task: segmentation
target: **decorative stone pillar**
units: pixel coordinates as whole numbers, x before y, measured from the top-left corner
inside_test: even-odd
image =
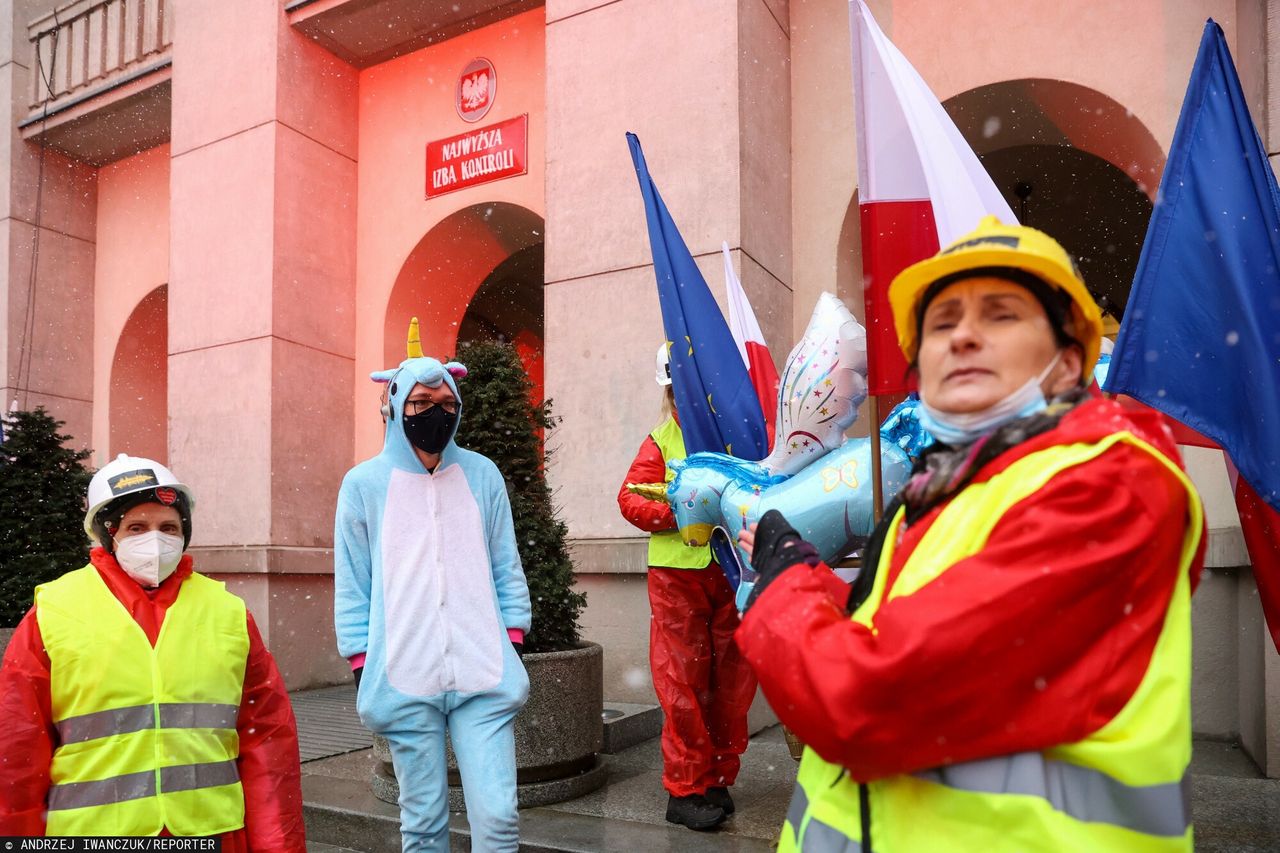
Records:
[[[573,450],[556,455],[548,473],[570,532],[577,571],[590,574],[588,607],[583,616],[584,636],[613,644],[648,635],[647,608],[619,613],[614,608],[619,597],[644,598],[645,538],[622,519],[611,497],[644,436],[659,419],[660,393],[653,380],[653,357],[663,334],[643,206],[624,134],[632,130],[639,136],[653,177],[714,295],[725,300],[721,242],[729,243],[735,267],[777,359],[785,358],[792,340],[790,162],[790,40],[787,3],[776,0],[711,0],[695,3],[655,3],[633,0],[610,3],[551,0],[546,5],[547,96],[546,391],[563,420],[554,443]],[[609,699],[653,702],[641,648],[640,655],[612,655],[607,665],[604,688]]]
[[[192,549],[199,567],[229,580],[229,587],[246,599],[291,688],[347,678],[345,664],[335,655],[332,622],[332,519],[338,485],[352,461],[357,71],[288,27],[281,2],[225,3],[185,3],[175,22],[171,158],[171,279],[169,289],[170,466],[192,485],[200,505]]]

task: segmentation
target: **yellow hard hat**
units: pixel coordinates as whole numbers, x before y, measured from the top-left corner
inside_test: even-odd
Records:
[[[1099,356],[1103,327],[1100,309],[1087,289],[1070,256],[1057,241],[1040,231],[1026,226],[1002,224],[996,216],[985,216],[975,230],[950,244],[933,257],[916,263],[902,271],[890,284],[888,295],[900,347],[909,362],[917,356],[920,301],[932,284],[957,273],[995,268],[1020,270],[1033,275],[1066,294],[1070,300],[1073,327],[1069,332],[1084,348],[1083,376],[1090,376]]]

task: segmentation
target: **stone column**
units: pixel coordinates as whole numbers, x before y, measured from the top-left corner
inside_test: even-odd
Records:
[[[624,135],[627,130],[639,134],[654,179],[717,299],[725,300],[721,242],[729,242],[737,269],[777,359],[784,358],[791,344],[790,100],[788,10],[785,0],[712,0],[696,3],[654,3],[643,0],[550,0],[547,5],[547,96],[546,389],[564,420],[552,443],[560,449],[549,472],[571,534],[578,572],[590,573],[594,594],[584,618],[585,636],[610,648],[635,645],[634,637],[648,635],[646,611],[601,612],[624,591],[619,585],[643,583],[645,537],[620,518],[613,497],[637,448],[659,417],[660,392],[653,380],[653,355],[663,336],[642,202]],[[645,660],[606,658],[606,697],[640,702],[652,695]]]
[[[94,367],[92,357],[94,248],[96,220],[96,170],[51,150],[45,150],[42,169],[39,145],[22,140],[18,124],[30,115],[34,53],[27,36],[27,24],[53,4],[45,0],[0,0],[0,98],[10,119],[8,131],[0,136],[0,294],[0,408],[7,410],[12,400],[28,410],[41,405],[63,422],[77,447],[90,442]]]
[[[169,289],[170,466],[195,489],[199,506],[194,541],[197,567],[228,579],[230,588],[245,597],[291,688],[341,678],[345,670],[334,649],[332,625],[332,520],[337,488],[352,458],[357,72],[288,27],[281,3],[184,3],[175,28],[171,162],[171,279]]]

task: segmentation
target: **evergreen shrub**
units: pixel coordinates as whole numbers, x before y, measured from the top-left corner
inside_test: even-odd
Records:
[[[585,594],[574,591],[575,579],[566,544],[567,528],[557,515],[544,471],[551,452],[544,450],[544,439],[557,423],[550,400],[532,401],[533,386],[514,347],[505,343],[482,341],[463,344],[456,359],[467,367],[468,375],[458,383],[464,411],[455,441],[461,446],[484,455],[495,463],[505,478],[512,509],[516,539],[531,597],[532,627],[525,640],[525,652],[557,651],[574,648],[580,638],[579,616],[585,604]]]
[[[91,453],[87,450],[72,450],[65,444],[72,438],[59,432],[65,423],[54,419],[42,407],[31,411],[15,411],[6,415],[0,447],[0,627],[15,627],[32,604],[34,588],[88,563],[88,541],[83,529],[86,494],[91,473],[82,465]]]

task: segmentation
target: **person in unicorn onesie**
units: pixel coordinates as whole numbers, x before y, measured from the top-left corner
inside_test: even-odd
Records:
[[[519,656],[531,616],[528,590],[515,541],[511,510],[503,477],[492,461],[453,442],[464,406],[455,380],[467,375],[463,365],[422,356],[415,320],[410,330],[409,358],[394,369],[373,373],[373,380],[385,383],[385,448],[347,473],[338,496],[335,530],[335,622],[339,652],[352,663],[358,689],[357,710],[364,725],[388,739],[399,787],[403,851],[449,851],[445,732],[449,733],[460,771],[474,851],[515,852],[519,844],[513,721],[528,696],[528,677]]]

